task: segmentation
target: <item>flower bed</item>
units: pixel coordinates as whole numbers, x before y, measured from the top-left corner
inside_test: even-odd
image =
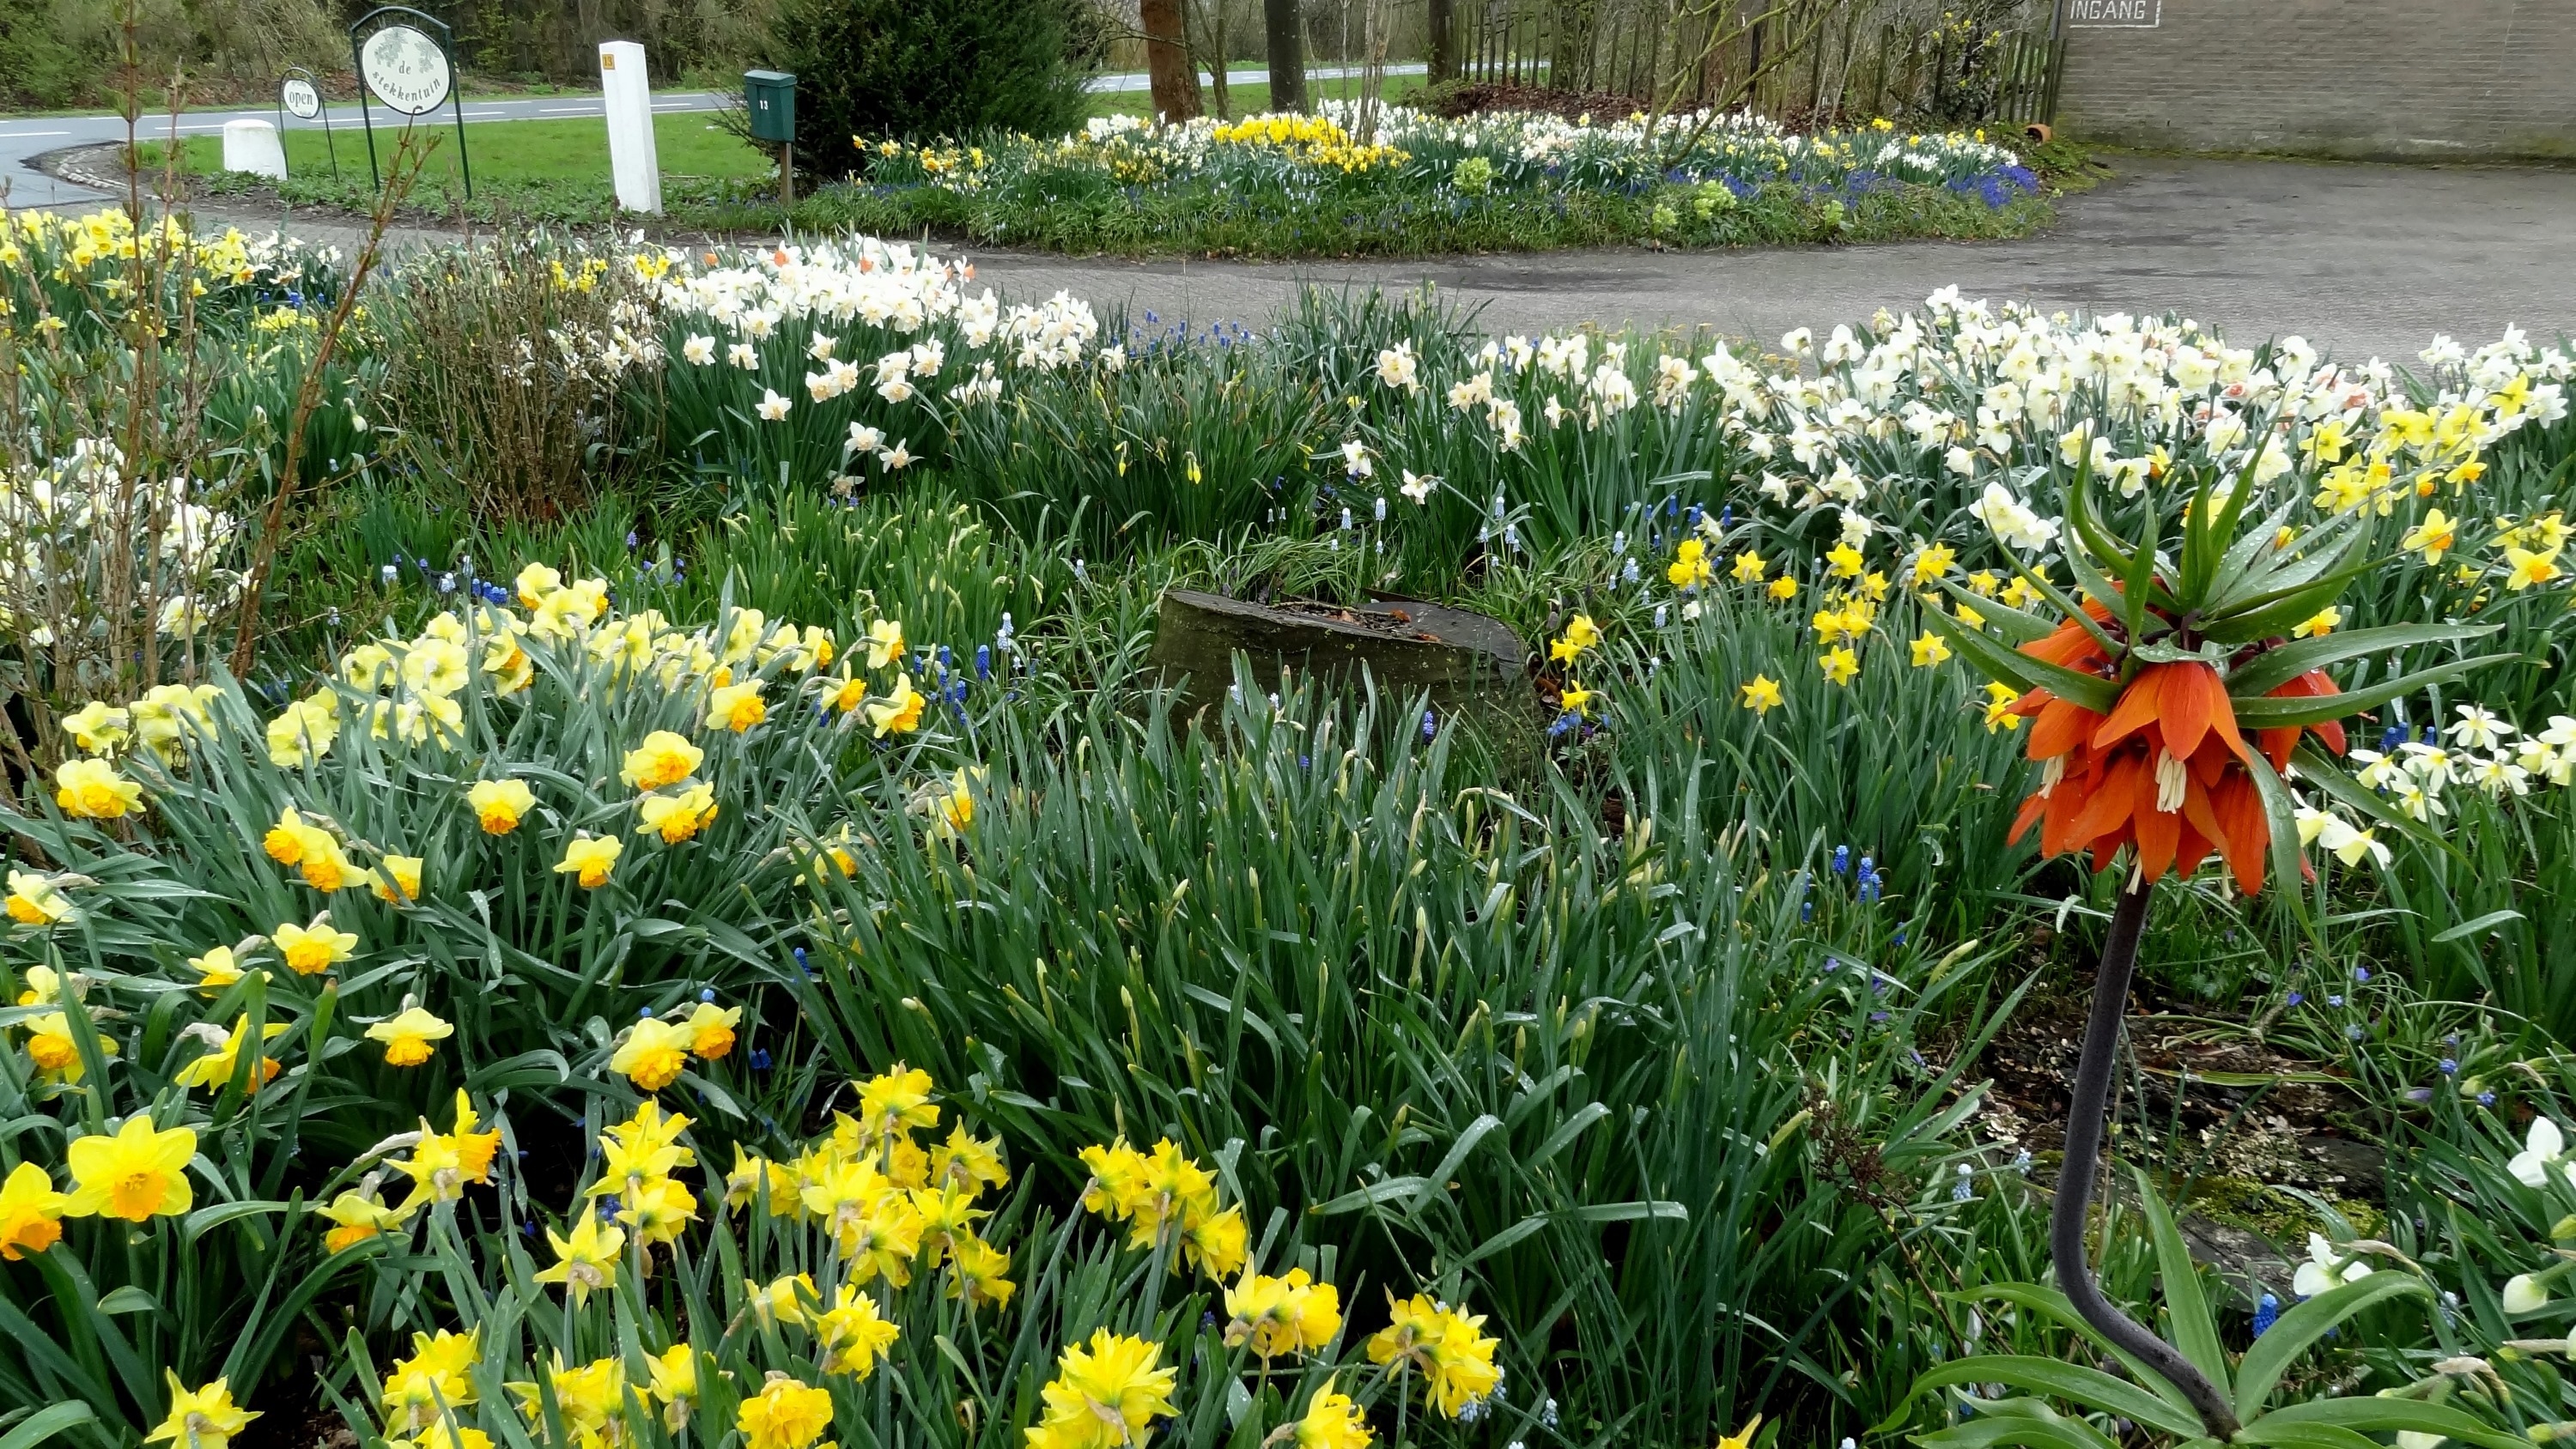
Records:
[[[2089,957],[2130,861],[2161,880],[2143,966],[2192,1034],[2296,1069],[2202,1073],[2141,1038],[2133,1153],[2167,1194],[2213,1174],[2316,1237],[2235,1295],[2181,1292],[2182,1250],[2113,1218],[2100,1274],[2115,1300],[2165,1303],[2257,1413],[2295,1363],[2287,1410],[2501,1446],[2560,1413],[2570,977],[2548,930],[2576,858],[2576,701],[2568,693],[2569,352],[2515,335],[2384,366],[2164,318],[2051,316],[1958,298],[1769,343],[1695,347],[1598,332],[1486,338],[1413,301],[1310,298],[1268,332],[1194,336],[986,290],[956,261],[855,238],[707,252],[529,253],[534,309],[473,314],[496,368],[545,347],[600,388],[570,427],[586,477],[500,517],[487,456],[356,393],[369,463],[304,502],[249,678],[148,631],[159,680],[124,691],[22,672],[53,641],[9,634],[10,686],[56,707],[15,740],[0,1018],[0,1413],[83,1444],[220,1443],[336,1423],[366,1445],[1075,1445],[1751,1445],[1905,1429],[1937,1445],[2111,1440],[2000,1385],[2188,1435],[2191,1406],[2085,1368],[2092,1342],[2040,1280],[2047,1129],[1981,1089],[1980,1053]],[[1172,586],[1335,608],[1392,593],[1490,612],[1527,642],[1525,739],[1251,658],[1186,713],[1149,661],[1156,602]],[[2392,1155],[2387,1189],[2266,1187],[2257,1091],[2349,1093]],[[412,258],[368,295],[360,358],[417,387],[427,314],[496,256]],[[249,284],[212,300],[210,357],[260,356],[312,315]],[[123,293],[54,291],[55,376],[118,355]],[[26,408],[17,506],[60,505],[81,429]],[[163,534],[91,499],[85,569],[156,566]],[[1263,165],[1340,166],[1322,133],[1255,142]]]
[[[1897,236],[2017,234],[2046,219],[2041,180],[2011,151],[1972,134],[1908,135],[1887,124],[1803,137],[1751,115],[1698,113],[1616,119],[1499,111],[1453,120],[1394,105],[1364,120],[1354,106],[1328,102],[1316,112],[1161,124],[1126,116],[1093,120],[1086,131],[1045,142],[1017,136],[920,145],[858,138],[866,185],[817,200],[863,222],[899,216],[956,228],[975,239],[1064,247],[1280,254],[1519,248],[1640,241],[1691,246]]]

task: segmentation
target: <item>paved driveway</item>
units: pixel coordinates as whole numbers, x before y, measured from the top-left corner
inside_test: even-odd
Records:
[[[2437,331],[2482,341],[2514,322],[2544,340],[2576,330],[2576,170],[2422,167],[2118,156],[2119,179],[2064,202],[2059,226],[2026,240],[1984,243],[1923,242],[1712,253],[1597,251],[1361,263],[1282,264],[1082,260],[1026,253],[981,253],[978,273],[1017,293],[1068,288],[1098,304],[1117,302],[1170,319],[1262,321],[1303,282],[1404,287],[1430,280],[1450,299],[1478,307],[1488,330],[1532,332],[1590,321],[1709,327],[1769,339],[1793,327],[1864,318],[1880,306],[1902,309],[1953,282],[1969,297],[2026,298],[2051,308],[2181,310],[2247,340],[2295,331],[2344,355],[2410,359]]]
[[[1300,285],[1411,287],[1428,280],[1495,331],[1535,332],[1585,323],[1697,326],[1770,340],[1791,328],[1862,319],[1881,306],[1901,309],[1954,282],[1969,297],[2030,299],[2050,308],[2185,312],[2246,341],[2295,331],[2343,356],[2409,360],[2438,331],[2474,344],[2515,323],[2543,341],[2576,331],[2576,169],[2424,167],[2120,156],[2117,179],[2063,203],[2060,225],[2029,239],[1987,243],[1924,242],[1711,253],[1656,253],[1633,249],[1355,263],[1143,262],[968,249],[981,276],[1014,296],[1068,289],[1098,305],[1153,311],[1165,321],[1265,323]],[[352,245],[360,233],[339,218],[293,226],[314,239]],[[217,212],[247,228],[275,226],[277,213]]]

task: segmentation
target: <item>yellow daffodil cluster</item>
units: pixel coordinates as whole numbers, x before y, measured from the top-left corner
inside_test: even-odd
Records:
[[[1389,1297],[1391,1324],[1368,1340],[1367,1353],[1372,1363],[1396,1366],[1405,1373],[1418,1375],[1426,1406],[1455,1419],[1476,1410],[1501,1385],[1502,1371],[1493,1361],[1500,1340],[1481,1334],[1484,1318],[1419,1294],[1400,1302]]]
[[[741,1154],[724,1179],[726,1204],[736,1211],[756,1206],[769,1215],[808,1223],[833,1237],[852,1289],[882,1278],[897,1288],[909,1284],[920,1268],[939,1272],[949,1296],[972,1306],[1005,1306],[1016,1287],[1007,1277],[1011,1254],[980,1239],[974,1228],[990,1211],[979,1203],[985,1190],[1008,1184],[1011,1175],[996,1141],[977,1138],[958,1122],[944,1139],[924,1148],[913,1134],[937,1128],[940,1115],[928,1073],[900,1066],[857,1087],[857,1111],[835,1114],[833,1130],[784,1163]],[[819,1292],[810,1281],[787,1279],[760,1290],[758,1296],[781,1321],[814,1327],[834,1353],[838,1337],[864,1328],[855,1316],[873,1311]]]
[[[1122,1140],[1086,1147],[1077,1155],[1092,1174],[1081,1199],[1084,1209],[1129,1226],[1129,1247],[1149,1249],[1178,1273],[1184,1260],[1219,1282],[1242,1269],[1247,1251],[1247,1229],[1241,1205],[1220,1208],[1215,1177],[1166,1138],[1148,1152],[1140,1152]]]
[[[1026,1431],[1028,1449],[1142,1449],[1150,1440],[1154,1420],[1176,1414],[1170,1398],[1178,1370],[1160,1365],[1160,1345],[1101,1329],[1086,1343],[1067,1347],[1060,1356],[1057,1375],[1042,1388],[1043,1413],[1039,1424]]]

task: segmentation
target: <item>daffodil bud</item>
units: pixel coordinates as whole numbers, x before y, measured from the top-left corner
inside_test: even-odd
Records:
[[[2508,1280],[2502,1289],[2502,1304],[2508,1314],[2521,1314],[2536,1311],[2549,1300],[2548,1288],[2531,1274],[2519,1274]]]

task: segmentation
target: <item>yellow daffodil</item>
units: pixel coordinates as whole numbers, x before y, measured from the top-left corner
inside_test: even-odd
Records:
[[[1766,590],[1768,596],[1775,600],[1785,602],[1795,599],[1799,591],[1799,583],[1795,577],[1785,573],[1780,577],[1773,580]]]
[[[186,1389],[174,1372],[164,1370],[170,1394],[170,1407],[162,1422],[144,1439],[147,1444],[168,1440],[174,1449],[224,1449],[259,1413],[242,1411],[232,1400],[225,1377],[194,1390]]]
[[[414,1332],[411,1356],[397,1359],[384,1380],[382,1404],[390,1428],[416,1429],[437,1423],[442,1411],[473,1406],[479,1394],[471,1373],[480,1356],[478,1329],[462,1334],[442,1329],[434,1334]]]
[[[1710,582],[1715,578],[1713,566],[1707,558],[1705,542],[1697,538],[1686,538],[1679,543],[1675,560],[1666,570],[1668,580],[1677,590],[1690,591]]]
[[[641,791],[657,790],[684,780],[695,772],[704,759],[703,751],[682,736],[668,730],[657,730],[648,734],[642,742],[624,756],[621,777],[628,785]]]
[[[1767,576],[1768,564],[1756,551],[1748,549],[1734,556],[1731,576],[1736,582],[1749,584],[1763,582]]]
[[[767,718],[767,705],[762,696],[760,680],[751,681],[714,688],[709,695],[707,713],[708,721],[734,733],[744,733]]]
[[[77,911],[58,888],[54,877],[11,869],[7,876],[8,891],[5,907],[9,919],[24,925],[47,927],[73,918]]]
[[[0,1184],[0,1259],[19,1261],[24,1253],[42,1253],[61,1238],[60,1219],[69,1211],[71,1197],[56,1190],[49,1172],[37,1164],[21,1161]]]
[[[1911,661],[1915,667],[1929,667],[1948,660],[1952,654],[1946,643],[1937,633],[1927,630],[1910,643]]]
[[[693,1345],[685,1341],[674,1344],[659,1354],[648,1354],[646,1360],[649,1378],[648,1400],[658,1400],[663,1404],[665,1427],[675,1435],[685,1426],[699,1396],[697,1354]]]
[[[2019,699],[2019,692],[2010,686],[1999,683],[1991,683],[1986,686],[1988,701],[1984,714],[1984,722],[1989,732],[2019,730],[2024,718],[2013,711],[2013,707]]]
[[[1955,551],[1947,544],[1932,544],[1917,552],[1911,568],[1910,581],[1912,588],[1925,588],[1950,572],[1955,560]]]
[[[1828,571],[1833,577],[1845,579],[1858,579],[1864,571],[1864,559],[1858,549],[1848,542],[1840,542],[1825,555]]]
[[[1741,707],[1755,711],[1758,717],[1783,704],[1784,698],[1780,683],[1758,673],[1753,679],[1739,688]]]
[[[879,619],[872,622],[868,629],[868,668],[882,669],[903,656],[907,646],[902,624],[898,621]]]
[[[148,1115],[139,1113],[127,1118],[115,1135],[89,1135],[72,1140],[66,1155],[76,1187],[63,1211],[65,1216],[105,1215],[140,1223],[157,1216],[187,1213],[194,1199],[187,1171],[196,1151],[197,1133],[186,1127],[158,1130]]]
[[[453,1025],[416,1005],[411,1005],[393,1017],[369,1026],[365,1034],[367,1038],[384,1044],[384,1061],[394,1067],[413,1067],[429,1062],[434,1050],[434,1043],[453,1035]]]
[[[1060,1356],[1057,1376],[1042,1388],[1043,1413],[1040,1423],[1027,1431],[1029,1449],[1136,1449],[1149,1441],[1154,1420],[1175,1414],[1170,1397],[1177,1370],[1159,1366],[1159,1345],[1099,1328],[1085,1345],[1069,1346]]]
[[[281,923],[271,933],[271,938],[288,967],[299,975],[313,975],[326,972],[338,963],[349,959],[360,940],[355,933],[338,930],[331,922],[329,911],[316,914],[310,924]]]
[[[235,948],[221,945],[211,948],[201,955],[187,959],[186,965],[200,975],[200,992],[213,996],[242,979],[246,972],[238,960]]]
[[[94,699],[78,710],[63,717],[59,724],[80,750],[93,754],[111,754],[130,739],[128,711]]]
[[[1427,1406],[1456,1419],[1469,1405],[1480,1404],[1499,1385],[1501,1374],[1492,1361],[1500,1340],[1480,1335],[1483,1318],[1418,1295],[1403,1303],[1390,1299],[1391,1325],[1369,1339],[1366,1348],[1371,1363],[1390,1364],[1402,1359],[1420,1376]]]
[[[559,1261],[534,1275],[534,1282],[563,1284],[573,1305],[581,1305],[591,1291],[614,1287],[619,1258],[625,1243],[625,1232],[616,1226],[601,1227],[597,1214],[584,1205],[569,1238],[548,1227],[545,1234]]]
[[[595,837],[583,835],[568,842],[563,857],[552,869],[555,873],[576,875],[577,882],[583,889],[595,889],[606,883],[623,848],[622,841],[614,837]]]
[[[744,1449],[808,1449],[833,1422],[833,1405],[829,1391],[804,1384],[773,1370],[759,1391],[744,1398],[738,1406],[736,1426],[743,1436]]]
[[[2342,621],[2341,607],[2329,605],[2314,615],[2296,625],[2292,632],[2294,638],[2318,637],[2331,633]]]
[[[56,768],[56,804],[67,815],[78,819],[118,819],[141,807],[141,786],[122,778],[107,761],[96,759],[65,760]]]
[[[1846,646],[1837,646],[1818,658],[1820,669],[1827,680],[1838,687],[1846,686],[1859,673],[1859,662],[1853,650]]]
[[[1374,1437],[1363,1412],[1349,1395],[1336,1391],[1336,1377],[1328,1377],[1294,1427],[1292,1441],[1296,1449],[1367,1449]]]
[[[467,792],[468,804],[476,813],[479,826],[484,833],[504,836],[515,829],[535,804],[534,792],[522,781],[513,779],[477,781]]]
[[[242,1050],[249,1045],[250,1018],[244,1013],[214,1049],[187,1064],[173,1079],[178,1085],[218,1092],[229,1086],[234,1079]],[[276,1077],[282,1067],[274,1060],[261,1056],[251,1071],[246,1085],[254,1093]],[[292,1029],[288,1023],[271,1022],[262,1025],[261,1042],[279,1037]]]
[[[1578,613],[1570,620],[1562,637],[1550,644],[1550,655],[1553,660],[1570,663],[1588,649],[1598,644],[1602,637],[1597,626],[1588,614]]]
[[[998,1308],[1005,1307],[1016,1286],[1005,1275],[1010,1270],[1011,1256],[1009,1252],[970,1236],[959,1239],[950,1249],[948,1296],[966,1302],[970,1308],[989,1304]]]
[[[707,1001],[696,1006],[683,1025],[689,1034],[691,1054],[708,1061],[721,1059],[731,1052],[737,1041],[736,1031],[743,1013],[743,1007],[719,1007]]]
[[[692,1034],[686,1028],[655,1017],[638,1021],[611,1057],[610,1069],[626,1076],[639,1089],[653,1093],[669,1085],[684,1068]]]
[[[1721,1436],[1717,1449],[1748,1449],[1756,1432],[1762,1423],[1763,1416],[1756,1414],[1739,1430],[1734,1433]]]
[[[870,1375],[877,1359],[891,1347],[899,1335],[898,1325],[881,1317],[874,1299],[850,1284],[841,1286],[833,1306],[817,1315],[813,1325],[821,1370],[826,1373],[847,1373],[863,1381]]]
[[[1277,1278],[1250,1273],[1226,1293],[1225,1303],[1230,1319],[1223,1336],[1229,1345],[1249,1344],[1256,1355],[1265,1359],[1296,1353],[1312,1353],[1328,1345],[1342,1324],[1337,1287],[1313,1282],[1302,1267]]]
[[[336,1225],[324,1238],[326,1253],[336,1253],[402,1225],[409,1219],[411,1208],[390,1208],[371,1192],[351,1190],[340,1193],[330,1204],[315,1210],[316,1214]]]
[[[2552,552],[2542,552],[2515,546],[2506,548],[2505,554],[2508,568],[2506,582],[2509,590],[2520,591],[2548,582],[2558,577],[2562,570],[2556,562]]]
[[[919,728],[927,699],[915,690],[908,674],[899,674],[892,693],[885,700],[869,702],[865,707],[867,716],[874,729],[875,736],[881,738],[890,732],[909,733]]]
[[[373,892],[381,899],[391,904],[405,904],[419,899],[424,862],[419,856],[387,855],[381,858],[370,876]]]
[[[1559,702],[1561,708],[1565,713],[1577,716],[1588,716],[1592,703],[1599,692],[1587,689],[1570,681],[1566,688],[1560,691]]]
[[[711,786],[699,784],[675,794],[651,794],[638,799],[639,834],[658,834],[666,844],[677,844],[693,838],[717,815],[719,809]]]

